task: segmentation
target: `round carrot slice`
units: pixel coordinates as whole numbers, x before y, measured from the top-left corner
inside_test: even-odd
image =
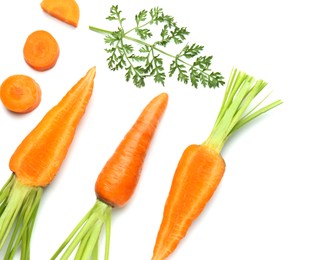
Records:
[[[59,46],[57,42],[53,36],[48,32],[43,30],[35,31],[28,36],[24,45],[23,52],[24,58],[27,64],[36,70],[40,71],[44,71],[54,67],[58,59],[59,55]]]
[[[17,74],[18,75],[13,75],[7,78],[2,84],[0,88],[0,97],[3,104],[7,109],[13,112],[18,113],[27,113],[32,111],[37,108],[41,101],[41,90],[39,84],[35,80],[30,77],[25,75]]]

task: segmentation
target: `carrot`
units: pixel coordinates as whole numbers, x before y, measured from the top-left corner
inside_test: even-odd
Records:
[[[41,3],[41,7],[45,12],[61,21],[66,23],[75,27],[79,26],[78,25],[80,14],[79,6],[75,0],[43,0]]]
[[[50,184],[56,175],[66,155],[74,137],[76,129],[81,119],[84,114],[93,90],[95,71],[95,66],[91,70],[72,87],[59,103],[50,110],[47,113],[34,129],[30,132],[17,148],[10,159],[9,165],[10,169],[13,173],[7,182],[0,191],[0,250],[11,232],[12,232],[11,238],[8,245],[4,259],[12,259],[17,249],[21,244],[21,259],[29,259],[31,234],[39,205],[42,195],[43,188]]]
[[[111,212],[113,207],[124,207],[131,197],[137,185],[145,158],[152,139],[161,117],[165,110],[168,100],[168,96],[165,92],[153,98],[144,109],[132,127],[125,136],[111,157],[107,162],[98,176],[95,186],[95,192],[97,197],[95,205],[91,209],[75,228],[56,252],[51,259],[56,259],[66,246],[68,246],[60,259],[68,259],[76,247],[78,246],[75,259],[89,259],[92,254],[92,259],[97,259],[98,251],[98,243],[102,228],[105,224],[106,232],[105,259],[107,260],[109,256],[110,233],[111,227]]]
[[[199,216],[217,188],[225,172],[225,163],[220,153],[223,147],[230,136],[244,125],[258,116],[277,106],[283,102],[278,100],[257,110],[256,109],[263,101],[251,108],[251,103],[254,99],[263,89],[267,83],[262,80],[257,80],[243,72],[239,72],[234,68],[230,77],[225,93],[223,102],[214,126],[207,140],[200,144],[193,144],[188,146],[183,152],[176,169],[168,196],[165,204],[162,221],[159,228],[154,248],[152,260],[162,260],[167,258],[177,247],[179,243],[186,235],[194,220]]]
[[[60,52],[58,43],[54,37],[48,32],[44,30],[38,30],[31,33],[27,38],[24,44],[23,51],[23,55],[26,62],[29,66],[38,71],[45,71],[50,69],[54,67],[59,57]]]
[[[37,108],[40,103],[41,99],[41,90],[39,84],[32,78],[25,75],[17,74],[9,77],[3,82],[0,88],[0,97],[3,104],[7,109],[13,112],[18,113],[27,113],[32,111]]]

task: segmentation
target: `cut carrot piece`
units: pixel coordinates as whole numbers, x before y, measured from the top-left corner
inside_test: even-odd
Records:
[[[37,108],[40,103],[41,99],[41,90],[39,84],[35,80],[30,77],[25,75],[17,74],[18,75],[13,75],[7,78],[2,84],[0,90],[0,97],[3,104],[7,109],[13,112],[18,113],[27,113],[32,111]]]
[[[75,27],[77,27],[79,21],[80,13],[79,7],[75,0],[43,0],[41,3],[41,8],[50,15],[62,21]]]
[[[40,71],[44,71],[50,69],[55,66],[59,56],[59,46],[56,40],[49,32],[42,30],[38,30],[30,34],[27,38],[24,45],[23,52],[24,58],[27,64],[36,70]]]

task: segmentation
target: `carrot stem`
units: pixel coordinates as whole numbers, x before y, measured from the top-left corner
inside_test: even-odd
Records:
[[[75,259],[89,259],[92,255],[92,259],[97,259],[98,254],[97,250],[101,232],[102,228],[103,230],[104,223],[108,234],[106,234],[106,242],[109,246],[110,233],[111,217],[111,211],[112,207],[108,205],[97,199],[94,205],[68,236],[63,243],[55,253],[50,260],[56,259],[67,246],[67,248],[59,259],[68,259],[78,245],[77,253],[76,251]],[[106,251],[105,254],[105,259],[108,259],[108,254]]]
[[[92,230],[90,230],[90,234],[87,240],[83,250],[82,255],[80,258],[78,256],[77,260],[82,259],[89,259],[93,252],[93,250],[99,239],[100,234],[104,223],[102,221],[98,221],[94,226]]]
[[[106,232],[105,247],[105,251],[104,260],[108,260],[109,258],[110,241],[111,225],[111,214],[110,212],[105,214],[107,215],[106,218],[106,226],[105,224]]]
[[[12,185],[13,187],[14,181],[11,180],[15,177],[14,176],[12,173],[10,177],[7,181],[3,186],[0,192],[0,198],[1,210],[2,208],[2,207],[6,205],[5,201],[7,200],[8,196],[8,195],[10,192]],[[1,213],[3,212],[1,211],[0,211]]]
[[[21,250],[22,259],[30,259],[29,255],[30,237],[42,195],[42,188],[38,187],[32,187],[24,185],[13,174],[0,192],[1,213],[0,222],[0,249],[2,248],[7,238],[14,223],[16,224],[12,232],[12,235],[5,254],[5,259],[11,259],[21,243],[22,247]],[[25,236],[26,241],[23,240]]]
[[[97,260],[98,258],[99,243],[99,242],[98,240],[95,246],[94,246],[91,258],[93,260]]]
[[[212,147],[215,151],[220,152],[226,142],[233,132],[237,130],[250,121],[262,114],[283,103],[279,100],[275,101],[257,110],[256,109],[268,96],[268,95],[260,102],[256,106],[251,106],[252,102],[260,92],[264,89],[267,84],[264,80],[255,80],[255,78],[235,69],[233,69],[231,73],[220,110],[210,135],[202,144]],[[246,110],[249,109],[249,112]]]

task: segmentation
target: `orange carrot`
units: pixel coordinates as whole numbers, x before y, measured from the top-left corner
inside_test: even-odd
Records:
[[[113,207],[121,207],[125,205],[131,197],[137,185],[148,148],[150,144],[161,117],[165,110],[168,100],[168,94],[162,93],[153,99],[144,109],[139,117],[119,145],[100,173],[96,181],[95,190],[97,197],[96,203],[76,227],[52,257],[51,260],[56,258],[69,243],[69,246],[62,255],[62,259],[67,259],[78,245],[78,248],[75,259],[88,259],[92,256],[97,255],[97,245],[103,225],[105,224],[106,228],[105,260],[108,260],[109,255],[110,231],[111,211]]]
[[[17,148],[10,160],[9,166],[13,173],[0,192],[0,249],[2,248],[10,232],[13,230],[9,244],[6,251],[5,259],[12,259],[17,249],[21,244],[21,259],[30,259],[29,244],[34,223],[44,187],[50,184],[56,175],[66,155],[74,137],[76,129],[85,111],[93,91],[95,72],[95,66],[88,73],[75,84],[58,104],[49,111],[38,124],[26,137]]]
[[[41,7],[45,12],[61,21],[66,23],[75,27],[79,26],[78,25],[80,14],[79,6],[75,0],[43,0],[41,3]]]
[[[264,100],[247,112],[251,102],[261,91],[266,85],[265,81],[259,80],[255,82],[254,78],[242,72],[238,72],[234,69],[229,80],[222,105],[214,126],[210,135],[204,143],[197,145],[194,144],[187,147],[184,151],[177,166],[172,182],[168,197],[165,204],[163,216],[156,240],[152,260],[162,260],[167,258],[177,247],[180,241],[184,238],[192,223],[200,214],[216,190],[223,176],[225,169],[225,163],[220,153],[224,145],[232,133],[261,114],[281,104],[280,100],[274,102],[255,111],[256,107]]]
[[[48,32],[44,30],[38,30],[31,33],[27,38],[24,45],[23,52],[24,58],[27,64],[37,71],[44,71],[50,69],[54,67],[59,57],[59,46],[55,38]]]
[[[133,193],[139,178],[143,161],[159,120],[165,109],[167,104],[168,95],[166,93],[162,93],[151,101],[137,120],[135,124],[122,141],[113,155],[106,164],[99,176],[96,182],[95,190],[98,198],[103,201],[113,206],[120,207],[125,205]]]
[[[27,113],[32,111],[37,108],[40,103],[41,99],[41,90],[39,84],[35,80],[28,76],[19,74],[17,74],[9,77],[3,82],[0,88],[0,97],[2,102],[7,109],[13,112],[18,113]]]

